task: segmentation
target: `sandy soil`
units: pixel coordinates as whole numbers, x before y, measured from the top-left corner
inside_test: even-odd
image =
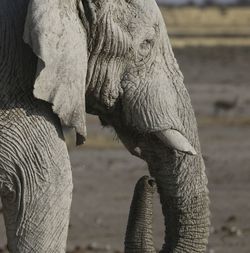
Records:
[[[200,137],[207,169],[211,202],[211,216],[212,220],[211,233],[208,252],[213,253],[250,253],[250,127],[250,78],[249,74],[250,48],[187,48],[174,50],[186,78],[186,84],[190,92],[195,110],[198,117]],[[90,117],[88,127],[90,139],[84,148],[70,149],[70,154],[74,179],[74,194],[68,242],[68,250],[75,253],[88,252],[122,252],[128,213],[135,183],[142,176],[148,173],[146,164],[138,159],[133,157],[118,142],[113,142],[114,134],[108,130],[104,130],[100,127],[96,118]],[[154,224],[155,247],[159,248],[163,240],[163,220],[160,208],[158,196],[155,197]],[[220,109],[215,110],[216,101],[232,102],[237,98],[237,105],[227,112]],[[0,214],[0,247],[5,246],[4,225]]]

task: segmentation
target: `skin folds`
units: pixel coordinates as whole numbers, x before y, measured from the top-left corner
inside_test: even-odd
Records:
[[[3,0],[0,5],[0,87],[2,92],[0,97],[0,191],[3,199],[6,225],[8,233],[9,246],[12,252],[64,252],[65,248],[72,187],[70,167],[67,150],[62,136],[61,123],[75,129],[77,136],[77,144],[82,144],[87,137],[85,113],[97,114],[104,126],[112,126],[127,149],[133,154],[147,162],[151,176],[155,178],[165,219],[166,231],[162,253],[194,252],[201,253],[205,252],[207,242],[209,225],[209,206],[206,174],[198,137],[196,122],[189,95],[184,85],[183,76],[175,59],[160,10],[154,0],[29,0]]]

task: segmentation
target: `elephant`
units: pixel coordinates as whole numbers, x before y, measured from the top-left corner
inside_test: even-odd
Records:
[[[184,79],[174,55],[163,18],[155,0],[2,0],[0,4],[0,169],[0,193],[2,201],[9,248],[10,252],[18,253],[33,252],[65,252],[73,185],[69,157],[62,130],[62,124],[75,129],[77,146],[83,144],[87,138],[86,121],[86,113],[97,115],[103,126],[110,126],[115,130],[120,140],[131,154],[145,161],[148,165],[150,175],[155,179],[165,221],[165,240],[161,253],[205,252],[209,234],[210,215],[207,181],[199,140],[196,120],[188,92],[184,85]],[[138,252],[134,249],[130,248],[130,252]]]
[[[135,187],[134,194],[131,205],[130,210],[127,228],[125,240],[125,253],[130,253],[134,252],[143,253],[156,253],[155,247],[154,247],[152,226],[153,220],[153,200],[154,194],[156,190],[156,185],[155,180],[147,176],[143,176],[137,183]]]

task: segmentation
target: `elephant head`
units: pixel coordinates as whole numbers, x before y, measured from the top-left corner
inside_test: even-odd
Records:
[[[160,195],[166,228],[165,243],[161,252],[204,252],[207,244],[209,221],[207,180],[199,143],[195,118],[188,93],[184,85],[183,76],[175,59],[169,40],[163,19],[155,0],[49,0],[45,1],[35,0],[30,0],[24,35],[24,39],[31,47],[38,58],[37,75],[34,88],[35,97],[52,103],[54,112],[58,115],[63,123],[76,129],[78,145],[82,143],[86,137],[85,116],[85,111],[99,116],[103,125],[108,125],[113,127],[128,150],[133,154],[145,160],[148,164],[151,175],[155,178]]]

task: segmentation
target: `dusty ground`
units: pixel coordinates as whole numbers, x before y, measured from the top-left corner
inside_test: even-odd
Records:
[[[211,216],[212,220],[211,233],[208,252],[213,253],[250,253],[250,77],[249,73],[250,53],[250,47],[234,47],[198,47],[176,48],[175,52],[185,76],[185,83],[190,92],[195,110],[198,118],[200,138],[207,169],[211,202]],[[135,183],[139,178],[147,173],[146,165],[141,161],[133,157],[116,140],[112,131],[100,128],[97,118],[89,117],[88,122],[89,139],[85,147],[76,149],[71,148],[73,142],[68,138],[74,179],[74,195],[69,233],[68,248],[69,252],[79,253],[88,252],[122,252],[127,219],[129,207]],[[162,215],[160,209],[158,197],[155,197],[154,224],[155,245],[159,248],[163,239]],[[216,102],[232,102],[237,101],[235,106],[231,109],[226,111],[216,107]],[[4,234],[4,227],[2,217],[0,213],[0,248],[3,248],[6,242]]]

